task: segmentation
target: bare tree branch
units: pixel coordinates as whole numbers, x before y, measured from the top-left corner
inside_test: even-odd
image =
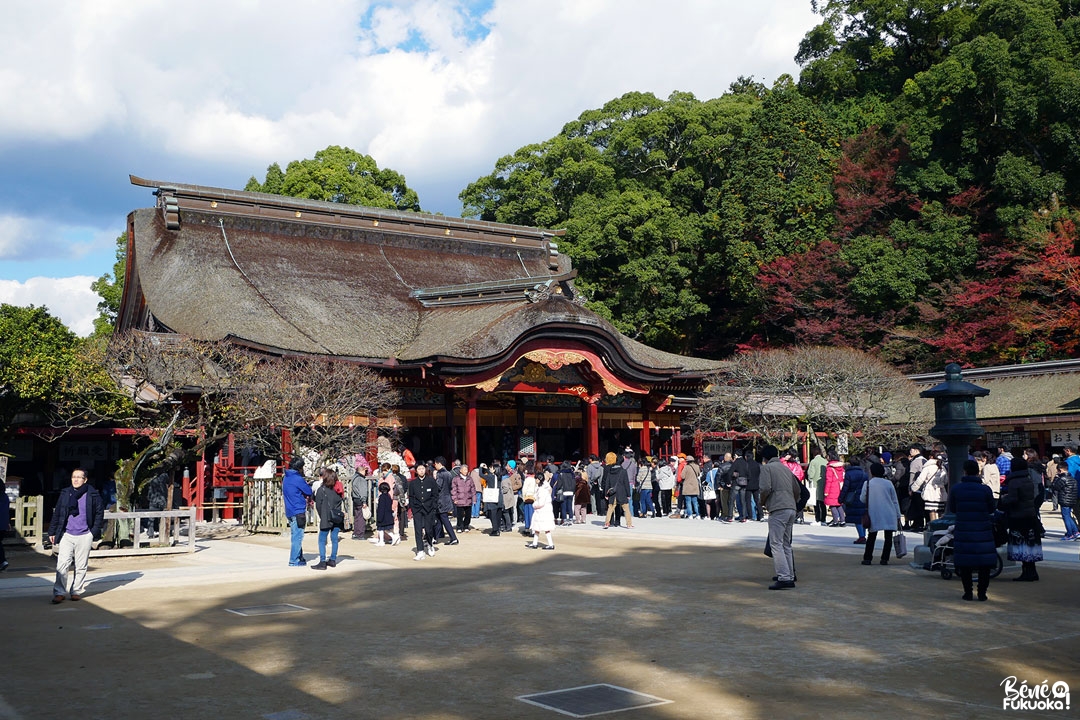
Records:
[[[710,378],[711,385],[701,396],[691,422],[704,431],[739,430],[753,433],[774,444],[790,444],[797,432],[825,433],[830,440],[846,434],[854,445],[896,447],[925,437],[930,423],[931,407],[919,398],[917,388],[898,371],[867,354],[852,349],[824,347],[799,347],[791,349],[752,352],[737,357],[726,368]]]

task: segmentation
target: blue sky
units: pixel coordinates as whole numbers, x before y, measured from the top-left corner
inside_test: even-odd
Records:
[[[131,210],[154,205],[149,189],[130,186],[128,176],[241,189],[252,174],[261,179],[268,165],[308,157],[328,145],[347,145],[404,174],[425,210],[460,215],[459,191],[490,170],[498,157],[556,134],[565,122],[628,91],[650,91],[663,98],[676,89],[706,98],[719,96],[741,74],[769,83],[783,73],[798,74],[793,58],[800,37],[817,22],[808,0],[487,0],[481,2],[336,0],[237,2],[130,0],[44,0],[0,3],[0,302],[45,305],[78,333],[89,333],[97,301],[88,284],[113,267],[114,242]]]

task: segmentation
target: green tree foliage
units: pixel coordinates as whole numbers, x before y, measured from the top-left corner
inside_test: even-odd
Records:
[[[932,0],[813,0],[812,5],[824,21],[808,33],[799,45],[795,60],[804,66],[800,82],[808,94],[827,101],[871,95],[892,98],[901,90],[908,78],[939,63],[971,24],[973,11],[978,4],[975,0],[948,2]]]
[[[488,220],[567,229],[562,245],[581,273],[577,285],[592,298],[591,307],[626,333],[658,347],[686,352],[727,342],[725,328],[738,322],[754,295],[752,279],[759,263],[807,243],[805,232],[820,239],[832,222],[832,199],[828,189],[836,143],[817,112],[787,79],[770,90],[744,77],[723,97],[703,102],[688,93],[674,93],[664,101],[648,93],[629,93],[581,116],[553,139],[524,147],[498,161],[493,172],[469,185],[461,194],[465,215]]]
[[[665,349],[723,357],[732,349],[817,342],[863,349],[908,369],[938,368],[945,360],[987,364],[1073,356],[1078,345],[1070,288],[1080,245],[1080,7],[1075,0],[814,0],[823,21],[800,42],[796,58],[803,68],[798,84],[783,76],[770,87],[742,77],[722,97],[706,101],[678,92],[663,101],[646,93],[629,93],[568,123],[558,136],[508,155],[461,193],[466,216],[566,229],[564,247],[581,273],[576,283],[592,297],[591,307],[629,334]]]
[[[873,120],[846,150],[834,188],[838,198],[841,256],[852,279],[844,286],[845,301],[879,328],[852,342],[863,347],[881,347],[883,356],[909,367],[934,366],[952,358],[976,364],[1067,357],[1072,337],[1042,320],[1052,305],[1031,280],[1030,264],[1048,262],[1042,249],[1066,234],[1077,240],[1071,217],[1080,191],[1080,130],[1075,109],[1080,105],[1080,24],[1075,3],[1044,0],[936,3],[925,0],[843,0],[822,5],[823,23],[805,37],[797,59],[805,63],[800,85],[839,126],[858,128],[858,108],[886,103],[885,113],[862,115]],[[801,312],[790,305],[771,314],[789,322]]]
[[[645,93],[629,93],[567,124],[558,136],[512,153],[461,193],[465,216],[567,229],[563,246],[581,272],[577,284],[592,297],[591,307],[628,334],[667,350],[722,356],[733,350],[791,343],[820,343],[867,350],[908,369],[935,368],[948,361],[987,364],[1071,356],[1080,345],[1074,307],[1065,301],[1080,248],[1080,3],[1070,0],[814,0],[823,21],[798,44],[799,82],[783,77],[769,87],[742,77],[720,98],[701,100],[680,92],[663,100]]]
[[[0,307],[0,433],[8,432],[17,415],[25,415],[29,424],[62,427],[93,424],[107,418],[122,420],[130,416],[133,409],[104,369],[104,342],[98,338],[80,339],[43,307],[19,307],[2,303]]]
[[[404,176],[390,169],[379,169],[374,159],[349,148],[330,146],[315,153],[314,158],[290,162],[283,173],[277,162],[268,167],[264,181],[260,184],[254,176],[249,180],[244,190],[378,208],[408,211],[420,211],[417,193],[407,186]]]
[[[127,233],[125,232],[116,238],[115,262],[111,273],[106,273],[91,284],[91,289],[101,297],[97,307],[99,314],[94,321],[94,337],[107,337],[113,332],[123,295],[127,258]]]

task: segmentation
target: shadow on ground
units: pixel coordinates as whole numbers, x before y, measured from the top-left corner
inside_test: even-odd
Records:
[[[3,697],[14,717],[143,718],[151,714],[190,718],[215,717],[296,720],[330,718],[558,718],[559,714],[515,700],[518,695],[605,682],[676,701],[619,715],[623,718],[982,717],[1001,708],[1003,678],[1063,680],[1080,688],[1079,627],[1075,611],[1080,571],[1043,566],[1040,584],[1011,583],[1012,570],[991,585],[989,603],[960,602],[960,582],[900,565],[861,567],[859,553],[797,552],[799,587],[792,591],[766,591],[772,567],[755,543],[724,547],[662,542],[623,533],[616,537],[563,536],[555,553],[528,550],[519,536],[490,537],[474,534],[423,562],[412,562],[410,550],[344,541],[341,554],[388,563],[386,569],[352,572],[303,570],[254,586],[232,583],[181,588],[111,588],[82,602],[51,607],[45,598],[14,598],[3,601],[3,638],[10,652]],[[291,602],[310,611],[242,618],[225,609]]]

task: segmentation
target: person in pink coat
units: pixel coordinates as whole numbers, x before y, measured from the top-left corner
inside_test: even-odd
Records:
[[[825,483],[824,502],[831,512],[833,520],[827,524],[831,527],[843,527],[847,524],[843,505],[840,500],[845,472],[844,466],[835,452],[831,451],[828,454],[829,460],[826,467],[825,476]]]
[[[460,464],[451,484],[451,499],[455,508],[456,522],[456,531],[460,533],[466,533],[470,531],[471,519],[471,512],[475,494],[475,479],[469,475],[469,468],[464,464]]]
[[[805,484],[805,471],[799,460],[799,455],[797,449],[788,449],[784,454],[780,462],[792,472],[800,484]],[[804,518],[804,509],[797,509],[795,523],[800,525],[807,524]],[[800,499],[796,498],[797,502]]]

